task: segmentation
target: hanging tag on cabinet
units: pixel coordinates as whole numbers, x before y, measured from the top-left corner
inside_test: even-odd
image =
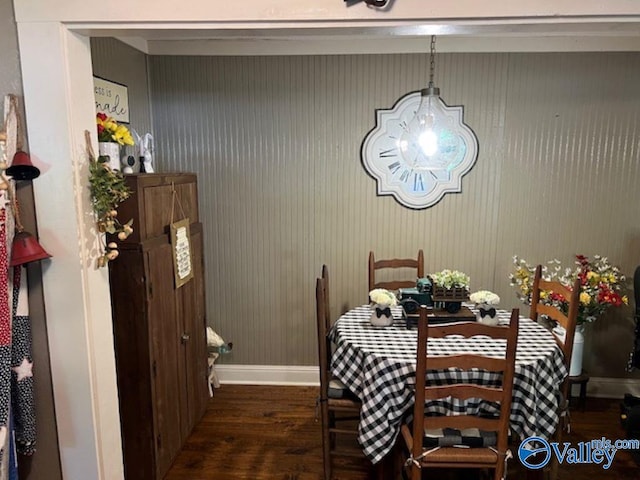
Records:
[[[170,239],[172,247],[172,253],[174,268],[175,286],[179,288],[190,280],[194,275],[193,271],[190,236],[190,222],[188,217],[186,217],[173,183],[172,184],[172,201],[170,231]],[[174,222],[174,207],[177,202],[184,219]]]
[[[191,257],[191,246],[189,228],[189,218],[184,219],[170,224],[170,231],[176,288],[180,287],[189,281],[194,276]]]

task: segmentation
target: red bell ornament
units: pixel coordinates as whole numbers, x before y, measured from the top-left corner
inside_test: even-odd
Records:
[[[15,234],[12,246],[12,252],[10,264],[11,267],[21,265],[51,257],[44,249],[33,235],[25,231],[20,231]]]
[[[15,180],[31,180],[37,178],[40,174],[40,170],[32,164],[31,160],[29,155],[23,151],[19,150],[14,155],[11,166],[6,170],[6,174],[11,176]]]

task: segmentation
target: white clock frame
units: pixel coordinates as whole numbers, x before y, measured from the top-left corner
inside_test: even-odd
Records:
[[[413,209],[423,209],[433,206],[441,200],[445,193],[458,193],[462,191],[462,177],[469,172],[476,162],[478,151],[478,141],[474,131],[463,122],[463,106],[447,106],[440,97],[434,97],[441,102],[451,128],[451,133],[464,149],[463,156],[443,170],[415,169],[404,162],[397,143],[403,128],[415,115],[421,100],[421,91],[408,93],[396,101],[391,109],[376,109],[376,126],[368,132],[363,141],[361,149],[361,159],[366,172],[377,181],[377,195],[392,195],[400,204]]]

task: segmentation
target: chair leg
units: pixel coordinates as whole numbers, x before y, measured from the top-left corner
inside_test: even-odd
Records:
[[[555,455],[551,455],[549,466],[549,480],[557,480],[558,476],[559,463]],[[562,444],[565,425],[565,418],[561,417],[559,426],[552,440],[552,441]]]
[[[327,480],[331,480],[332,472],[331,457],[330,453],[331,449],[331,436],[329,430],[330,414],[327,406],[326,401],[321,403],[321,412],[322,434],[323,457],[324,479]]]

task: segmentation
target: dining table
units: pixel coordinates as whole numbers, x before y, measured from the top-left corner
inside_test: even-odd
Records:
[[[362,402],[358,431],[358,440],[366,457],[375,465],[392,450],[404,416],[412,411],[415,381],[417,328],[408,323],[401,306],[392,307],[393,324],[386,327],[375,327],[370,323],[371,309],[369,305],[362,305],[347,311],[336,321],[328,335],[335,345],[331,365],[332,374],[347,386]],[[562,352],[551,332],[533,320],[520,316],[510,422],[511,433],[523,440],[531,435],[550,439],[558,426],[559,418],[560,385],[568,374]],[[450,336],[443,338],[428,338],[429,356],[447,355],[465,352],[504,357],[507,341],[481,336],[469,337]],[[439,415],[472,414],[497,414],[497,405],[474,399],[462,400],[447,398],[425,403],[425,413]],[[450,384],[462,380],[488,386],[500,385],[502,374],[477,369],[467,372],[453,368],[445,370],[427,370],[427,381],[436,385]],[[509,324],[511,311],[497,310],[499,324]],[[474,313],[474,304],[463,304]]]

